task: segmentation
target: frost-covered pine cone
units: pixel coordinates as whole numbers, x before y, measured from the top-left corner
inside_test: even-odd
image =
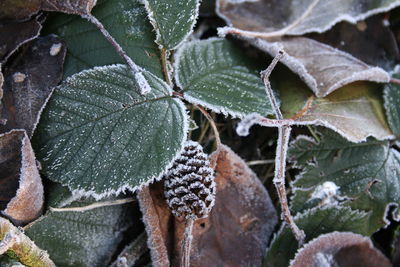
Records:
[[[214,180],[214,172],[210,165],[207,155],[203,153],[201,145],[193,141],[187,141],[183,151],[179,157],[175,161],[172,167],[165,173],[165,195],[168,205],[176,217],[184,216],[187,219],[194,219],[207,217],[214,204],[215,199],[216,187]]]

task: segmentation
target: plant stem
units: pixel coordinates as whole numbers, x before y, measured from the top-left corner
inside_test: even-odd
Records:
[[[105,28],[101,22],[97,18],[90,14],[86,14],[81,17],[86,19],[93,24],[100,30],[103,35],[111,44],[115,48],[117,52],[125,61],[129,67],[136,83],[136,85],[139,89],[139,94],[147,94],[151,90],[150,86],[147,81],[144,77],[140,69],[127,54],[115,39],[111,35]]]
[[[2,241],[0,244],[0,251],[4,253],[6,251],[11,251],[18,259],[21,263],[27,266],[44,267],[54,267],[56,266],[50,258],[46,251],[42,250],[34,244],[34,242],[28,237],[19,229],[6,219],[0,217],[0,240]]]
[[[190,267],[190,255],[192,239],[193,238],[192,233],[194,221],[194,219],[188,218],[185,223],[185,227],[184,238],[182,242],[181,257],[181,267]]]
[[[216,142],[217,143],[217,147],[220,147],[221,145],[221,141],[220,137],[219,132],[213,119],[207,111],[202,107],[198,105],[195,105],[207,119],[209,121],[214,133]]]
[[[96,202],[87,206],[77,207],[56,208],[50,207],[49,210],[55,212],[82,212],[102,207],[120,205],[128,203],[133,202],[137,199],[134,198],[124,198],[126,199],[109,200],[111,201]]]
[[[132,242],[126,246],[123,250],[118,256],[117,260],[116,260],[109,266],[111,267],[130,266],[134,266],[136,262],[140,259],[141,256],[145,254],[148,249],[146,241],[147,241],[147,236],[145,232],[143,232]]]
[[[296,238],[300,246],[304,243],[305,236],[304,232],[298,228],[290,212],[287,199],[287,195],[285,185],[286,160],[289,141],[290,140],[291,126],[289,125],[278,126],[278,138],[276,151],[275,164],[275,173],[274,177],[273,182],[277,190],[279,198],[281,204],[282,214],[282,219],[288,224]],[[277,119],[283,121],[284,119],[276,100],[269,81],[270,74],[278,62],[284,55],[283,51],[280,50],[266,70],[261,73],[265,85],[266,91]]]
[[[162,68],[164,75],[166,81],[168,85],[173,86],[171,76],[170,78],[169,66],[168,53],[169,53],[167,49],[163,48],[161,48],[161,58]]]

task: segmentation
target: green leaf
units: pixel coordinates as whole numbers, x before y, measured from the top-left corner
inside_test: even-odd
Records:
[[[138,94],[130,72],[123,64],[104,67],[98,67],[75,75],[69,78],[56,89],[42,116],[35,138],[37,157],[41,160],[44,171],[48,178],[67,186],[72,190],[82,191],[92,196],[99,197],[119,192],[127,188],[132,190],[159,177],[162,172],[169,166],[181,149],[186,138],[188,120],[184,106],[181,101],[171,97],[171,89],[164,82],[148,72],[142,71],[152,89],[151,93],[144,96]]]
[[[175,56],[175,69],[176,73],[175,78],[177,84],[183,91],[185,99],[192,103],[199,104],[216,112],[239,117],[255,112],[265,116],[273,113],[262,82],[255,65],[251,62],[245,56],[239,48],[235,47],[233,43],[227,40],[213,38],[211,39],[187,43],[180,47]]]
[[[171,0],[167,1],[163,0],[143,0],[144,3],[149,16],[150,21],[157,33],[157,37],[156,42],[163,48],[170,50],[172,50],[179,46],[189,35],[192,31],[197,18],[200,2],[199,0]]]
[[[385,85],[384,94],[384,104],[385,106],[387,119],[391,129],[396,136],[400,136],[400,86],[396,84],[389,83]]]
[[[293,118],[301,124],[312,124],[327,127],[337,132],[350,141],[355,142],[365,141],[370,136],[374,137],[380,140],[387,139],[393,136],[385,118],[382,100],[382,89],[378,84],[367,82],[357,82],[349,84],[339,89],[323,98],[315,98],[313,93],[293,74],[282,69],[279,74],[274,87],[278,88],[281,101],[281,109],[285,118]]]
[[[142,4],[137,0],[99,0],[97,4],[92,10],[92,14],[103,23],[105,27],[133,60],[137,64],[161,78],[162,74],[157,45],[154,43],[155,35],[151,26],[146,17],[146,11]],[[123,59],[119,56],[115,50],[95,26],[78,16],[58,14],[52,16],[47,22],[44,30],[49,33],[55,33],[65,40],[68,48],[65,64],[64,78],[82,70],[91,68],[95,66],[100,66],[118,63],[124,63]]]
[[[367,231],[364,223],[368,215],[366,213],[354,210],[347,207],[340,207],[328,206],[330,207],[318,208],[314,208],[294,217],[296,224],[306,233],[306,243],[322,234],[323,234],[335,231],[352,232],[360,234],[367,235]],[[290,229],[287,227],[282,227],[278,233],[267,252],[263,266],[268,267],[288,267],[290,259],[294,258],[294,256],[298,248],[298,244]]]
[[[366,142],[356,144],[347,141],[335,133],[325,130],[322,134],[319,144],[305,137],[300,137],[292,145],[290,149],[290,155],[298,167],[302,168],[303,172],[293,184],[295,193],[291,203],[292,212],[301,212],[308,208],[326,203],[334,203],[344,205],[349,205],[353,208],[368,212],[372,211],[369,221],[365,223],[371,233],[386,224],[385,219],[388,204],[399,204],[400,200],[400,153],[389,146],[389,142],[381,142],[370,139]],[[327,183],[340,188],[328,196],[326,187]]]
[[[132,219],[135,215],[130,208],[133,204],[129,203],[124,205],[106,206],[96,208],[86,211],[51,211],[33,223],[29,225],[25,232],[40,248],[46,250],[57,266],[85,267],[98,266],[107,266],[113,255],[116,251],[124,235],[125,230],[136,222],[140,228],[139,222]],[[92,204],[92,201],[84,200],[86,201],[76,201],[71,204],[72,207],[77,207]]]

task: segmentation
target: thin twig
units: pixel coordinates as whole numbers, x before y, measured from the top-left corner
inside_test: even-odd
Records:
[[[218,31],[219,35],[225,36],[225,35],[229,34],[233,34],[252,37],[257,37],[266,39],[270,39],[284,36],[285,35],[291,30],[297,26],[306,19],[306,18],[312,11],[319,2],[321,0],[314,0],[301,16],[298,18],[293,22],[286,27],[277,31],[269,32],[270,33],[261,32],[257,32],[242,30],[235,28],[231,27],[227,27],[219,28]]]
[[[182,242],[181,255],[181,267],[190,267],[190,258],[191,246],[193,235],[192,237],[192,232],[194,221],[194,219],[188,218],[185,223],[185,227],[184,238]]]
[[[298,228],[290,212],[288,204],[285,183],[286,161],[289,140],[290,138],[291,129],[290,125],[284,125],[278,127],[278,139],[276,151],[275,164],[275,173],[274,177],[273,182],[277,190],[279,198],[281,204],[282,214],[282,219],[288,224],[295,236],[300,246],[304,243],[305,236],[304,232]],[[269,76],[279,60],[284,56],[284,52],[280,50],[277,56],[273,60],[267,69],[261,73],[263,80],[265,84],[266,92],[270,100],[273,109],[276,116],[278,120],[284,120],[276,100],[269,81]]]
[[[163,48],[162,47],[160,51],[161,53],[161,58],[162,68],[164,75],[166,81],[168,85],[173,86],[172,81],[169,70],[170,64],[168,59],[168,55],[169,51],[167,49]]]
[[[400,79],[392,78],[390,79],[390,83],[397,84],[395,85],[400,85]]]
[[[275,160],[271,160],[273,159],[269,160],[256,160],[247,162],[247,165],[250,166],[258,165],[271,164],[275,162]]]
[[[112,267],[133,266],[134,266],[137,261],[148,251],[147,242],[147,236],[145,232],[143,232],[132,242],[126,246],[123,250],[118,256],[116,260],[109,266]]]
[[[198,105],[195,105],[207,119],[209,121],[214,133],[215,138],[217,145],[217,147],[220,147],[221,145],[221,141],[220,137],[219,132],[213,119],[207,111],[202,107]]]
[[[129,67],[133,75],[140,94],[146,94],[150,92],[151,88],[140,69],[127,54],[120,45],[111,35],[105,28],[101,22],[97,18],[90,14],[86,14],[81,17],[86,19],[93,24],[100,30],[103,35],[111,44],[115,48],[117,52],[125,61]]]
[[[50,211],[57,212],[82,212],[102,207],[118,205],[126,204],[127,203],[134,202],[136,198],[127,198],[123,199],[113,200],[110,201],[96,202],[92,204],[86,206],[78,207],[57,208],[49,207]]]

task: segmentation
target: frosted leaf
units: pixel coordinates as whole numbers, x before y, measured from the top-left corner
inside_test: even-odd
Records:
[[[218,0],[217,5],[217,14],[226,21],[228,25],[239,29],[247,33],[260,34],[260,35],[275,32],[276,36],[287,35],[302,35],[306,33],[315,32],[321,33],[327,31],[337,23],[342,21],[346,21],[354,24],[358,21],[363,20],[372,15],[388,11],[400,5],[400,1],[396,0],[381,0],[375,1],[353,0],[305,0],[301,1],[281,0],[236,1],[228,0]]]
[[[98,0],[96,5],[91,12],[104,26],[136,64],[145,69],[162,78],[162,74],[158,48],[154,42],[155,36],[151,25],[146,18],[147,15],[144,6],[137,0],[132,1],[120,0]],[[61,14],[53,17],[48,22],[46,31],[55,33],[65,41],[68,48],[64,70],[64,78],[83,70],[96,66],[101,66],[119,63],[125,63],[115,50],[94,25],[83,19],[78,16],[73,16]]]
[[[291,145],[290,157],[303,172],[293,184],[294,190],[294,195],[291,202],[291,209],[295,212],[301,212],[314,206],[321,205],[321,199],[325,199],[325,202],[337,203],[341,198],[349,199],[352,201],[339,201],[340,205],[349,205],[354,208],[372,213],[365,224],[372,233],[386,224],[385,219],[388,205],[400,203],[400,153],[389,146],[389,142],[381,142],[370,139],[365,142],[357,144],[351,143],[334,133],[324,129],[319,144],[307,138],[299,138]],[[340,188],[340,196],[337,195],[339,186]]]
[[[107,266],[112,257],[119,247],[120,243],[124,237],[125,230],[132,226],[137,227],[142,223],[137,219],[133,219],[137,216],[133,211],[132,203],[127,203],[129,204],[100,207],[86,211],[50,211],[30,225],[25,228],[25,233],[41,248],[47,251],[57,266]],[[68,207],[86,206],[95,203],[93,200],[80,200],[72,202]],[[54,195],[49,198],[52,201]]]
[[[72,190],[99,197],[123,191],[127,189],[134,190],[138,187],[159,177],[169,166],[181,149],[186,138],[187,124],[187,115],[182,102],[171,97],[171,89],[163,81],[146,71],[142,72],[152,89],[150,93],[144,96],[137,93],[130,71],[124,65],[115,65],[84,71],[69,78],[56,89],[44,112],[35,137],[38,156],[42,163],[45,174],[50,179],[67,186]]]
[[[157,34],[156,42],[161,47],[170,50],[177,48],[191,33],[196,22],[198,15],[200,0],[171,0],[167,1],[163,0],[142,0],[147,10],[149,19]]]
[[[395,135],[398,136],[400,135],[400,85],[390,83],[385,85],[384,94],[384,102],[386,113],[386,114],[390,127]],[[394,77],[398,77],[397,75]]]
[[[175,55],[175,61],[174,66],[176,83],[183,90],[184,98],[191,103],[198,104],[219,113],[236,117],[242,117],[250,113],[258,113],[265,116],[273,113],[262,82],[254,64],[231,42],[227,40],[214,38],[206,40],[195,41],[182,45]]]
[[[312,240],[322,234],[328,233],[339,230],[352,232],[364,235],[368,235],[369,233],[366,228],[365,222],[368,218],[368,214],[364,212],[350,209],[349,207],[337,207],[332,205],[328,205],[322,208],[314,208],[303,213],[297,214],[294,218],[296,224],[306,233],[306,241]],[[299,247],[293,234],[286,224],[283,224],[271,244],[264,259],[265,265],[267,267],[285,267],[289,266],[289,262],[294,256]]]

